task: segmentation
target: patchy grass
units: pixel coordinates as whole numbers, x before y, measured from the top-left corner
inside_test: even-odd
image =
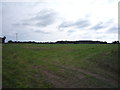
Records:
[[[33,87],[40,88],[88,88],[92,88],[96,87],[101,88],[117,88],[118,86],[118,82],[117,84],[118,78],[118,45],[112,44],[3,44],[3,54],[2,58],[3,66],[3,88],[11,87],[14,88],[21,88],[19,87],[26,88],[35,88]]]

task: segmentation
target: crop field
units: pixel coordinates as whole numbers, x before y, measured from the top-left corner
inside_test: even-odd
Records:
[[[2,47],[2,87],[5,88],[118,88],[118,45],[116,44],[3,44]]]

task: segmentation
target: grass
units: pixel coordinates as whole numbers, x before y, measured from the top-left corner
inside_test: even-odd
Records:
[[[110,88],[117,88],[118,86],[117,79],[118,81],[118,45],[116,44],[3,44],[3,54],[2,58],[3,72],[3,88],[11,87],[14,88],[35,88],[33,87],[42,88],[54,88],[58,87],[62,88],[66,87],[71,88],[76,88],[74,87],[81,88],[86,88],[90,87],[92,88],[96,87],[103,88],[103,87]]]

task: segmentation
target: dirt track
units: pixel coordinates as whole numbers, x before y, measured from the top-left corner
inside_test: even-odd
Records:
[[[61,65],[57,64],[56,65],[56,66],[61,68],[61,70],[62,68],[64,72],[66,70],[71,71],[67,73],[71,74],[67,77],[66,75],[64,76],[62,76],[51,71],[46,70],[45,67],[46,66],[36,66],[36,69],[39,69],[41,73],[42,73],[45,78],[46,81],[50,83],[56,88],[84,88],[88,87],[90,88],[94,88],[94,86],[89,86],[87,82],[87,81],[90,79],[86,77],[86,75],[90,75],[89,76],[97,79],[98,80],[103,81],[103,82],[108,84],[109,85],[116,87],[117,85],[117,81],[110,79],[112,80],[108,79],[107,79],[97,74],[84,70],[79,68],[79,69],[77,68],[66,66]],[[83,81],[87,83],[85,85],[80,82],[81,80],[85,80]],[[99,86],[95,88],[100,88]],[[109,86],[108,87],[109,89]]]

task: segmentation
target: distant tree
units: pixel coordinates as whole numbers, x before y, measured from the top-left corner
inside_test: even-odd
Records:
[[[114,41],[111,43],[116,44],[120,43],[118,42],[120,41]]]
[[[8,43],[13,43],[13,41],[11,40],[9,40]]]

